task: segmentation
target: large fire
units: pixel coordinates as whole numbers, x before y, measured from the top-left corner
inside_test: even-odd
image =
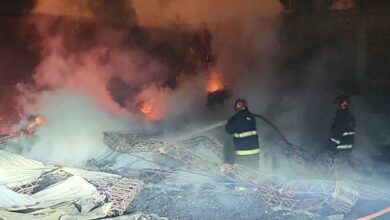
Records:
[[[213,70],[208,76],[207,84],[206,91],[212,93],[219,90],[223,90],[225,87],[225,81],[221,72]]]

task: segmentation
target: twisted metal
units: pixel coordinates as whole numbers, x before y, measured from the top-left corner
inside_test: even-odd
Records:
[[[112,216],[123,215],[126,209],[136,196],[142,189],[143,185],[143,182],[138,180],[125,178],[105,177],[106,178],[89,179],[85,180],[94,185],[100,194],[105,196],[107,202],[112,202],[112,205],[108,213],[108,216]],[[50,186],[56,183],[67,179],[73,175],[62,170],[57,169],[50,172],[45,173],[40,176],[35,180],[17,187],[13,188],[15,192],[28,195],[32,195],[38,191]]]
[[[12,188],[13,191],[17,193],[28,195],[32,195],[35,188],[40,184],[43,179],[44,178],[40,178],[42,177],[38,178],[25,184]]]
[[[140,191],[141,191],[143,183],[141,181],[128,179],[123,177],[118,179],[111,178],[107,178],[96,180],[90,181],[98,190],[101,194],[105,195],[107,200],[112,203],[111,209],[109,211],[108,216],[112,216],[123,215],[126,209]]]
[[[343,183],[317,180],[313,181],[302,180],[298,181],[287,181],[277,176],[265,175],[244,166],[221,164],[210,160],[199,154],[194,151],[195,147],[201,144],[218,155],[222,155],[222,146],[215,141],[205,136],[201,136],[178,142],[171,141],[166,141],[154,136],[149,136],[133,134],[127,134],[105,133],[105,143],[112,149],[120,152],[132,154],[142,152],[150,152],[157,153],[182,162],[190,166],[212,174],[218,176],[222,176],[242,186],[246,189],[243,193],[258,194],[269,206],[285,210],[296,211],[308,211],[321,209],[325,207],[329,207],[340,213],[346,213],[350,211],[355,204],[359,196],[359,192],[352,187]],[[297,154],[302,161],[305,159],[303,154]]]

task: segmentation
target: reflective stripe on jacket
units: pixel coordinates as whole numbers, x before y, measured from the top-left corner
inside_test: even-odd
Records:
[[[254,131],[250,131],[239,133],[235,133],[234,132],[233,137],[238,138],[242,138],[251,136],[256,135],[257,135],[257,131],[255,129]]]
[[[336,148],[337,149],[341,150],[350,149],[354,146],[351,145],[337,145]]]
[[[251,112],[247,109],[238,112],[229,119],[226,125],[225,129],[227,133],[231,134],[234,138],[234,145],[236,151],[243,151],[257,149],[259,148],[259,142],[257,132],[256,123],[256,119]]]
[[[252,155],[260,153],[260,149],[258,148],[250,150],[238,150],[236,151],[236,155],[242,156],[251,155]]]
[[[332,124],[331,128],[331,132],[332,134],[330,140],[334,149],[341,150],[349,149],[353,148],[354,139],[355,133],[355,120],[353,116],[348,110],[349,109],[345,109],[343,110],[338,110],[336,111],[336,115]]]

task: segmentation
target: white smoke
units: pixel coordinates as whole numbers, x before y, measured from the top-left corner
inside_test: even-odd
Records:
[[[45,123],[37,128],[33,137],[30,137],[30,142],[23,146],[22,154],[26,155],[33,158],[53,163],[77,165],[85,164],[90,159],[95,158],[108,150],[103,141],[103,131],[117,130],[121,131],[126,130],[135,125],[131,123],[129,119],[111,114],[101,108],[86,95],[81,92],[64,89],[51,92],[47,92],[40,95],[38,102],[39,106],[35,111],[44,117]]]

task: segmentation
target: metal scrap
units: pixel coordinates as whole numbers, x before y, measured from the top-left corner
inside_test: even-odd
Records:
[[[125,153],[134,154],[142,152],[151,152],[163,155],[186,164],[195,169],[199,169],[203,171],[215,176],[222,176],[240,186],[244,186],[245,190],[242,193],[258,194],[268,205],[275,208],[297,212],[302,212],[318,210],[327,207],[334,209],[337,213],[348,213],[354,206],[359,197],[359,192],[353,184],[349,183],[338,182],[322,180],[306,180],[288,181],[278,176],[266,175],[239,165],[233,165],[223,164],[219,161],[213,161],[195,151],[196,147],[201,144],[219,157],[222,153],[222,146],[212,139],[204,136],[194,137],[187,140],[179,141],[173,141],[165,140],[160,137],[138,134],[127,134],[111,132],[106,132],[104,135],[104,142],[114,151]],[[329,170],[328,163],[321,163],[317,164],[325,170]],[[378,195],[374,195],[378,190],[373,189],[371,194],[375,199],[379,199]],[[304,160],[304,156],[300,156],[298,160]]]

